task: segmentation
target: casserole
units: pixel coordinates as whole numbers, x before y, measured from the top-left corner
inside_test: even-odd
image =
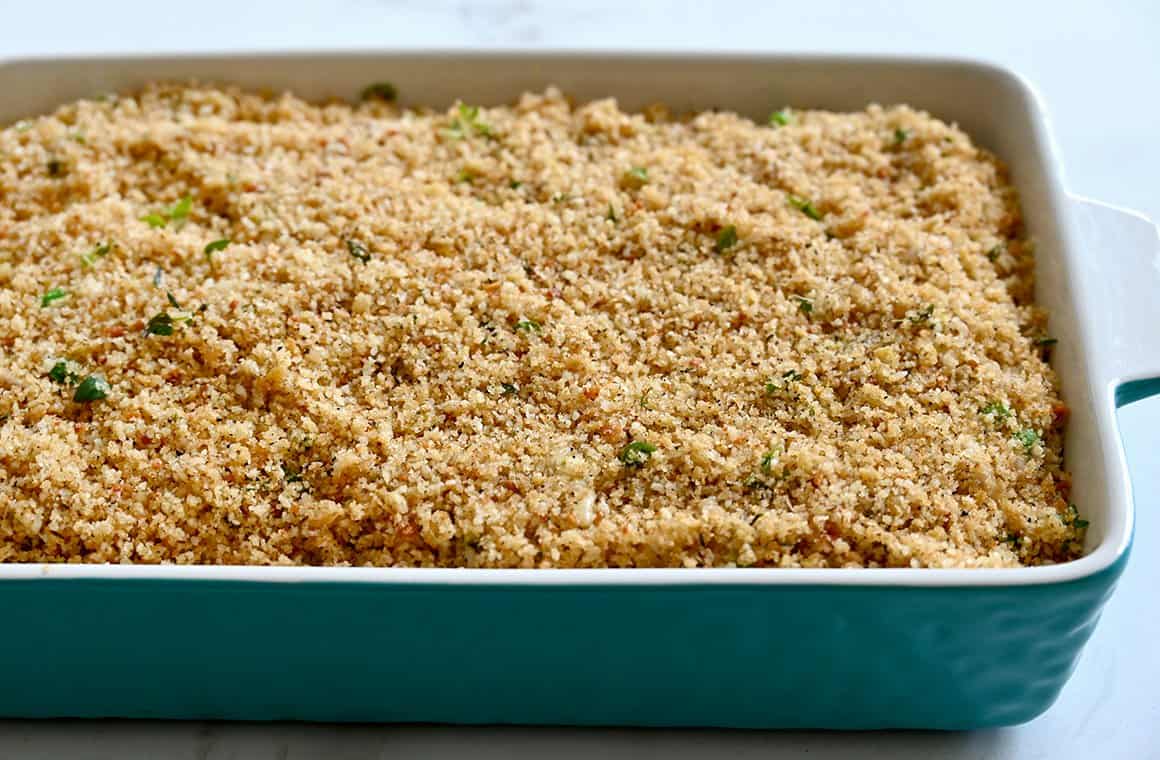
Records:
[[[1091,522],[1083,559],[1061,565],[1007,570],[517,570],[26,565],[0,565],[0,598],[16,624],[5,627],[3,662],[9,686],[0,697],[0,714],[15,716],[90,716],[859,728],[960,728],[1018,723],[1043,711],[1059,693],[1127,558],[1132,526],[1129,484],[1115,429],[1114,405],[1160,390],[1160,346],[1144,332],[1157,283],[1155,229],[1145,219],[1064,196],[1043,117],[1030,90],[1013,75],[984,65],[947,61],[757,56],[705,57],[427,53],[11,62],[0,68],[0,123],[40,113],[64,101],[159,79],[195,78],[293,90],[306,98],[355,95],[368,81],[386,79],[434,104],[466,94],[486,106],[553,83],[580,99],[614,95],[630,110],[659,100],[678,110],[719,106],[760,118],[775,104],[836,109],[859,108],[869,101],[909,103],[959,125],[1009,164],[1038,253],[1038,297],[1060,342],[1053,360],[1072,413],[1065,444],[1076,499]],[[1081,255],[1079,242],[1130,257],[1114,272],[1100,272],[1097,258]]]

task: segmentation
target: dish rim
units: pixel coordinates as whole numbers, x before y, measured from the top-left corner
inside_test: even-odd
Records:
[[[1115,418],[1117,389],[1131,378],[1116,378],[1098,384],[1090,371],[1081,372],[1092,398],[1094,430],[1107,472],[1106,493],[1120,492],[1122,499],[1110,499],[1106,522],[1121,529],[1105,532],[1097,546],[1082,558],[1055,565],[1013,568],[429,568],[304,566],[38,563],[0,563],[0,582],[37,579],[102,581],[131,580],[314,584],[350,583],[456,586],[679,587],[725,586],[978,587],[1032,586],[1076,582],[1122,566],[1131,546],[1134,518],[1131,484]],[[663,63],[834,64],[968,70],[1015,88],[1026,105],[1021,116],[1028,120],[1038,148],[1036,157],[1048,180],[1042,191],[1056,212],[1063,257],[1075,256],[1076,240],[1067,210],[1072,197],[1064,190],[1062,166],[1042,98],[1032,83],[1012,69],[983,59],[960,56],[732,51],[727,53],[700,51],[588,49],[353,49],[311,48],[298,50],[185,52],[0,57],[0,67],[69,64],[75,66],[173,62],[193,65],[234,60],[263,61],[370,59],[412,61],[458,59],[467,61],[505,59],[515,62],[549,60],[558,62],[613,59],[627,63]],[[1073,305],[1080,330],[1091,331],[1091,318],[1077,298]],[[1082,367],[1089,371],[1091,336],[1086,335]]]

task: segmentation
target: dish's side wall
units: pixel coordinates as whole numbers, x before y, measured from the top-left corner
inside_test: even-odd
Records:
[[[1120,566],[1066,585],[959,589],[811,586],[753,587],[572,587],[221,583],[181,581],[17,581],[0,584],[0,606],[19,613],[0,629],[0,715],[11,717],[100,717],[688,726],[961,729],[1022,723],[1048,708],[1064,684],[1119,570]]]

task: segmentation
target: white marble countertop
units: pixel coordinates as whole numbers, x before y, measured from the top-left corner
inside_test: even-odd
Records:
[[[60,2],[4,3],[0,33],[0,58],[64,53],[448,47],[496,47],[938,53],[987,59],[1015,68],[1037,84],[1046,101],[1065,162],[1071,191],[1134,208],[1160,220],[1160,148],[1160,67],[1153,51],[1160,34],[1160,3],[1136,2],[1023,3],[989,0],[953,4],[916,0],[840,2],[588,2],[335,0],[327,3],[207,0],[183,4],[108,0],[98,3]],[[1120,418],[1136,496],[1138,522],[1133,559],[1074,675],[1055,707],[1024,727],[963,734],[907,733],[691,732],[542,729],[113,722],[0,722],[0,757],[53,758],[351,758],[408,757],[553,758],[664,756],[863,758],[1160,758],[1160,607],[1154,597],[1160,574],[1160,397],[1122,408]]]

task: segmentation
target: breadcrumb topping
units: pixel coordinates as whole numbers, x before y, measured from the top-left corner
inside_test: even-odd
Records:
[[[552,88],[498,108],[405,109],[376,97],[355,106],[201,85],[153,85],[136,94],[81,101],[0,131],[0,561],[536,567],[616,566],[913,567],[1019,566],[1063,561],[1080,555],[1085,524],[1069,504],[1060,433],[1066,416],[1046,354],[1045,317],[1032,303],[1033,253],[1003,166],[957,129],[904,105],[849,113],[781,110],[764,125],[724,111],[673,117],[661,107],[625,114],[612,99],[574,105]]]

